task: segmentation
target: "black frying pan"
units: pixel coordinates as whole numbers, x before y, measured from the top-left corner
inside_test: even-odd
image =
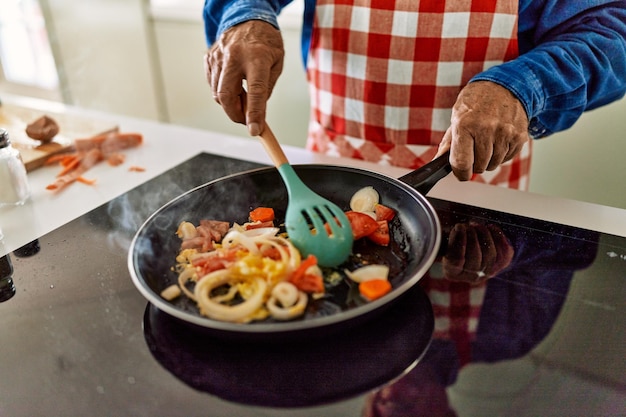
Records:
[[[367,304],[355,295],[355,289],[346,278],[335,287],[327,290],[329,297],[309,303],[305,317],[285,322],[269,320],[245,324],[230,323],[213,320],[200,315],[194,302],[183,296],[171,302],[162,299],[159,294],[164,288],[177,281],[177,275],[171,270],[181,243],[175,232],[180,221],[188,221],[196,224],[202,219],[214,219],[241,223],[245,222],[251,209],[260,206],[274,207],[278,219],[284,218],[288,197],[277,170],[273,167],[257,169],[221,178],[193,189],[166,204],[146,220],[134,237],[129,250],[128,264],[133,282],[142,294],[157,308],[186,322],[225,336],[273,338],[286,335],[324,333],[361,322],[384,310],[418,282],[434,262],[441,240],[441,228],[435,211],[423,195],[451,171],[448,153],[417,170],[397,179],[357,168],[322,165],[294,165],[297,174],[312,190],[347,210],[351,195],[362,187],[373,186],[380,195],[382,203],[397,210],[397,217],[390,223],[391,243],[388,247],[378,246],[364,239],[355,242],[354,253],[360,254],[350,258],[339,270],[355,268],[364,262],[384,263],[390,266],[390,280],[394,289],[385,296]]]

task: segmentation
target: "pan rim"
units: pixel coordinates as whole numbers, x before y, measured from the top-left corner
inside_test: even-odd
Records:
[[[192,188],[167,202],[148,217],[141,225],[133,237],[128,250],[127,264],[133,284],[146,300],[162,311],[183,321],[200,327],[232,334],[283,334],[321,329],[364,317],[383,309],[419,282],[435,261],[442,237],[440,221],[434,208],[422,193],[398,179],[373,171],[361,168],[328,164],[293,164],[296,172],[309,169],[343,171],[373,177],[388,182],[409,194],[421,204],[427,214],[433,234],[420,266],[412,275],[386,295],[376,300],[336,314],[303,320],[276,322],[233,323],[220,321],[199,315],[195,315],[177,308],[154,291],[140,275],[135,260],[137,255],[136,250],[138,243],[149,224],[165,210],[190,194],[217,183],[240,177],[268,173],[277,169],[272,166],[256,168],[224,176]]]

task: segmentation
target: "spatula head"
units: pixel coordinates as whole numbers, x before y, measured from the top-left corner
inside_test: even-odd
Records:
[[[285,225],[291,242],[302,252],[303,256],[315,255],[319,265],[331,267],[337,266],[347,260],[352,249],[353,235],[350,223],[346,215],[337,205],[314,192],[303,183],[289,164],[282,164],[278,170],[287,188],[289,196],[289,201],[286,214]]]
[[[286,215],[285,225],[291,242],[299,249],[303,256],[315,255],[319,265],[330,267],[337,266],[346,261],[352,251],[353,239],[353,233],[346,215],[339,207],[328,201],[317,201],[315,205],[289,204]]]

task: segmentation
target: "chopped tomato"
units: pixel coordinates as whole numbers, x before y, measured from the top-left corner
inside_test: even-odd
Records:
[[[223,253],[212,252],[211,255],[206,256],[197,258],[192,261],[192,266],[199,268],[201,277],[211,272],[218,270],[227,268],[236,258],[237,249],[233,249]]]
[[[366,236],[372,233],[378,229],[378,223],[370,216],[364,213],[352,211],[349,211],[345,213],[349,221],[352,228],[353,234],[354,239],[357,240]]]
[[[275,215],[273,208],[263,207],[259,207],[249,212],[249,217],[251,222],[265,222],[274,221]]]
[[[290,280],[290,282],[296,286],[300,291],[307,293],[323,293],[325,289],[324,288],[323,279],[321,276],[314,274],[309,274],[307,273],[301,277],[296,281]]]
[[[385,220],[390,221],[394,218],[396,213],[394,209],[391,208],[381,204],[376,204],[375,208],[376,220],[378,221]]]
[[[298,268],[294,272],[290,278],[289,281],[297,287],[301,291],[308,293],[319,293],[324,292],[323,278],[319,275],[307,273],[307,270],[312,266],[317,265],[317,258],[313,255],[309,255],[306,259],[302,261]]]
[[[293,273],[290,279],[290,281],[295,279],[296,280],[305,275],[307,269],[312,266],[317,264],[317,259],[314,255],[310,254],[307,258],[302,261],[298,267]]]
[[[387,246],[390,242],[390,238],[388,222],[387,220],[382,220],[377,222],[378,228],[373,232],[366,237],[378,245]]]

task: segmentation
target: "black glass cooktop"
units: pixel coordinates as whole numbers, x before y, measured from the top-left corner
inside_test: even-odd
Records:
[[[13,280],[2,280],[0,311],[0,415],[14,416],[63,415],[305,416],[622,415],[626,401],[626,332],[623,320],[625,303],[626,239],[618,237],[430,198],[443,225],[443,242],[437,261],[420,284],[389,311],[344,333],[281,345],[220,340],[185,325],[148,304],[131,283],[127,267],[127,250],[134,233],[148,216],[171,199],[196,186],[225,175],[261,166],[254,163],[202,153],[177,167],[48,234],[3,259],[0,270]]]

